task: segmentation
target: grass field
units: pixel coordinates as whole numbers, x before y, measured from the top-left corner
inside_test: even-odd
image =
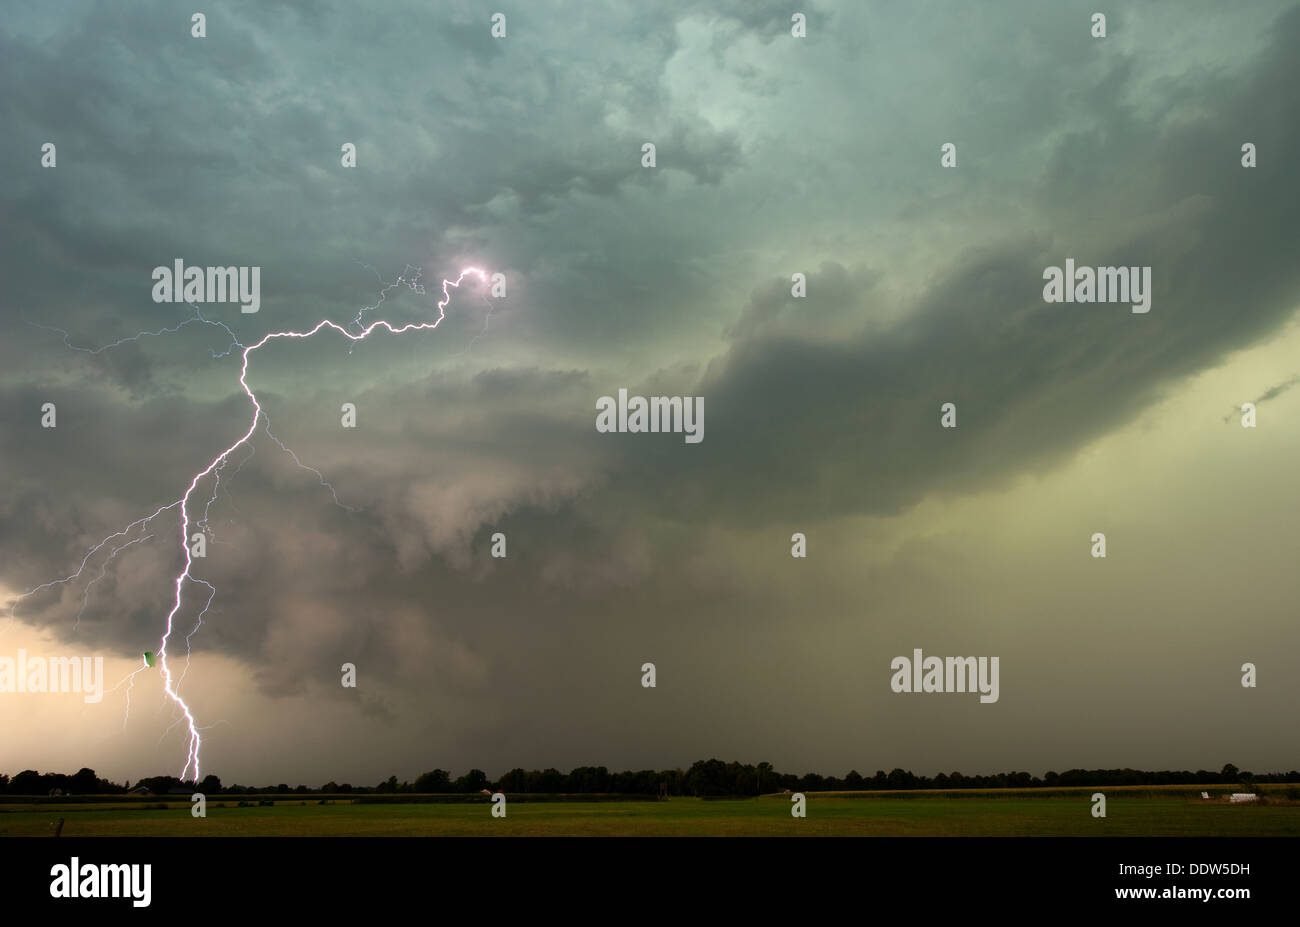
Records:
[[[807,793],[807,818],[792,819],[787,795],[728,801],[676,798],[666,801],[600,801],[528,802],[523,795],[507,804],[507,818],[491,818],[488,799],[447,803],[354,803],[343,795],[322,806],[316,797],[273,796],[274,806],[237,807],[221,795],[208,803],[206,819],[192,818],[189,801],[172,801],[162,810],[158,800],[111,803],[8,803],[0,806],[0,836],[52,836],[56,820],[64,818],[62,836],[967,836],[1300,836],[1300,804],[1275,795],[1264,805],[1231,805],[1201,800],[1198,788],[1107,788],[1107,818],[1092,818],[1089,797],[1094,790],[1004,790],[950,797],[953,793]]]

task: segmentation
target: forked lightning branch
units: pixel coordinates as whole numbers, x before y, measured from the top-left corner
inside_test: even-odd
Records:
[[[135,675],[153,665],[159,666],[166,694],[176,705],[187,723],[189,738],[185,762],[180,775],[181,781],[197,781],[200,776],[201,734],[192,710],[181,696],[167,656],[177,616],[184,603],[188,585],[206,586],[206,600],[196,619],[196,632],[217,591],[209,582],[193,575],[195,548],[191,548],[190,525],[206,528],[206,507],[202,518],[193,519],[192,499],[201,482],[211,475],[217,480],[230,455],[249,442],[261,422],[266,418],[257,396],[247,380],[251,355],[266,344],[279,339],[307,339],[328,328],[356,343],[380,329],[395,335],[436,329],[442,322],[451,299],[449,288],[458,288],[468,275],[488,283],[486,272],[474,267],[466,267],[452,280],[441,280],[441,298],[437,303],[437,317],[428,322],[411,322],[397,327],[381,319],[362,326],[362,316],[383,303],[389,291],[401,285],[423,294],[418,268],[408,278],[405,274],[381,289],[379,301],[359,311],[349,328],[325,318],[306,331],[272,331],[252,345],[242,345],[226,325],[206,319],[200,314],[173,328],[141,333],[98,349],[78,348],[93,353],[150,335],[173,332],[192,321],[220,326],[235,338],[231,351],[241,350],[241,365],[238,381],[251,406],[252,416],[247,430],[194,474],[180,497],[99,542],[87,552],[75,573],[64,578],[45,583],[17,596],[10,614],[21,600],[58,585],[69,584],[80,578],[96,554],[109,547],[105,565],[123,548],[143,538],[112,546],[114,542],[141,530],[164,513],[179,508],[179,547],[185,563],[174,579],[172,603],[157,652],[145,652],[144,664],[122,681],[132,683]],[[293,452],[271,435],[298,465],[320,476],[319,472],[301,463]],[[196,292],[181,291],[184,301],[206,301]],[[179,260],[175,275],[178,288],[184,271]],[[188,656],[191,633],[186,638]],[[63,334],[67,345],[68,333],[53,329]]]

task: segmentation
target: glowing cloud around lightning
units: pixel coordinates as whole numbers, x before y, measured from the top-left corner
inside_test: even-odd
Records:
[[[93,555],[114,539],[122,537],[166,511],[180,506],[180,547],[184,557],[184,566],[175,578],[173,604],[166,617],[165,629],[156,655],[163,679],[165,692],[177,705],[188,727],[189,741],[185,763],[180,778],[184,781],[197,781],[200,775],[201,735],[192,711],[180,694],[167,658],[167,647],[173,631],[173,622],[182,606],[186,581],[207,586],[211,592],[198,619],[200,624],[217,591],[209,582],[190,575],[193,565],[189,539],[191,520],[190,501],[200,481],[211,473],[220,481],[220,472],[235,451],[249,442],[261,419],[266,422],[269,435],[269,422],[255,393],[247,381],[250,356],[269,342],[279,339],[307,339],[326,329],[332,329],[354,343],[363,340],[378,328],[396,334],[434,329],[442,323],[451,297],[447,288],[458,288],[468,275],[486,283],[486,272],[474,267],[467,267],[453,280],[442,279],[442,299],[437,302],[437,318],[427,322],[413,322],[395,327],[383,319],[362,326],[362,316],[383,302],[388,290],[402,284],[422,294],[418,270],[409,281],[403,276],[383,289],[375,306],[362,308],[348,328],[327,319],[307,330],[270,332],[253,344],[243,347],[236,337],[231,350],[242,347],[242,362],[238,381],[252,406],[253,414],[248,429],[193,476],[181,497],[103,540],[86,554],[79,569],[68,577],[40,585],[23,594],[20,599],[57,585],[72,581],[81,575]],[[173,328],[120,340],[107,348],[145,336],[177,331],[182,326],[194,322],[219,326],[234,336],[227,326],[204,318],[196,312],[196,316]],[[291,451],[271,435],[298,465],[316,474],[322,483],[333,490],[319,472],[301,463]],[[196,526],[206,526],[207,510],[216,496],[216,488]],[[109,560],[120,550],[145,538],[139,538],[113,549]],[[138,670],[127,678],[132,682]],[[61,331],[67,344],[68,333]],[[95,354],[105,348],[88,351]]]

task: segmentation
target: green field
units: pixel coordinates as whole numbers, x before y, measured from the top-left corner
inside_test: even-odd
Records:
[[[251,807],[236,807],[236,800],[218,796],[208,803],[206,819],[192,818],[188,801],[174,799],[160,810],[160,800],[84,802],[12,801],[0,806],[0,836],[51,836],[57,819],[64,818],[62,836],[962,836],[1300,836],[1300,803],[1266,793],[1266,805],[1234,805],[1200,799],[1198,788],[1107,788],[1107,818],[1092,818],[1089,797],[1094,790],[1013,790],[972,793],[807,793],[807,818],[791,818],[789,797],[776,795],[730,801],[677,798],[665,801],[528,801],[525,795],[508,802],[506,819],[492,818],[487,798],[442,802],[362,800],[339,796],[322,805],[315,796],[261,796],[275,801],[274,806],[257,806],[255,795]]]

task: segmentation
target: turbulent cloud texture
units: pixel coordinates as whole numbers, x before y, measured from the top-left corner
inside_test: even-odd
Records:
[[[207,733],[205,766],[229,780],[376,781],[436,767],[671,766],[714,755],[832,773],[910,765],[920,772],[1095,766],[1294,768],[1294,747],[1275,738],[1278,713],[1297,696],[1293,572],[1279,554],[1296,544],[1294,354],[1300,190],[1294,165],[1300,5],[1155,2],[1111,13],[1106,40],[1092,39],[1081,2],[806,6],[808,38],[790,38],[788,9],[774,3],[525,4],[498,41],[477,5],[303,3],[232,3],[208,11],[208,38],[190,38],[188,16],[160,2],[21,10],[0,26],[4,268],[0,382],[0,589],[8,598],[72,572],[94,543],[169,501],[250,422],[228,331],[151,297],[151,268],[173,262],[262,267],[262,311],[201,307],[244,342],[325,319],[431,320],[441,280],[470,263],[507,276],[505,299],[467,282],[435,332],[275,343],[253,355],[248,374],[271,423],[228,462],[211,506],[212,545],[197,574],[219,590],[193,642],[186,692]],[[91,560],[79,581],[15,601],[0,653],[30,644],[129,660],[156,646],[180,561],[176,518],[164,513],[141,543]],[[0,695],[0,771],[61,764],[131,778],[179,767],[184,753],[154,678],[142,677],[125,731],[118,695],[76,717],[98,736],[81,749],[48,738],[12,695]],[[1002,698],[996,706],[891,694],[889,660],[913,649],[1002,657]],[[1152,309],[1042,302],[1042,269],[1065,262],[1152,266]],[[618,392],[705,397],[705,439],[595,432],[595,400]],[[1257,431],[1223,428],[1221,413],[1267,399]],[[1153,744],[1147,732],[1194,709],[1204,726]],[[177,627],[188,634],[207,595],[193,586]],[[1259,691],[1239,687],[1244,661],[1261,663]],[[1106,562],[1087,556],[1094,530],[1111,538]],[[788,556],[794,531],[809,535],[809,559]],[[358,690],[338,686],[341,663],[358,665]],[[640,688],[642,662],[657,662],[658,689]],[[958,428],[938,427],[943,402],[958,405]],[[57,404],[58,428],[39,427],[44,402]],[[958,167],[939,167],[942,143],[957,145]],[[57,168],[39,166],[42,143],[57,144]],[[793,272],[807,274],[807,299],[789,295]],[[1242,143],[1258,146],[1258,168],[1240,166]],[[1201,585],[1219,570],[1236,597]],[[658,167],[640,166],[644,141],[656,143]],[[346,402],[357,405],[358,428],[339,427]],[[506,559],[489,555],[494,532],[508,537]],[[357,168],[339,165],[344,142],[357,145]]]

